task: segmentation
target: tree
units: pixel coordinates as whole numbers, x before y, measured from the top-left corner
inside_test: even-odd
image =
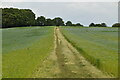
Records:
[[[46,26],[54,26],[53,20],[49,18],[50,19],[46,19]]]
[[[92,23],[88,26],[90,27],[94,27],[95,25],[96,24]]]
[[[77,23],[76,26],[84,26],[79,23]]]
[[[101,23],[101,27],[107,27],[106,23]]]
[[[15,27],[20,26],[18,27],[23,26],[30,26],[34,24],[35,23],[33,23],[35,19],[35,14],[31,11],[33,10],[28,9],[24,9],[10,8],[2,8],[2,28],[6,28]]]
[[[67,21],[66,24],[66,26],[72,26],[72,22],[71,21]]]
[[[37,25],[40,26],[45,26],[46,22],[46,20],[44,16],[41,16],[37,18]]]
[[[107,27],[107,25],[105,23],[97,24],[92,23],[88,26],[91,27]]]
[[[2,28],[2,15],[0,15],[0,28]],[[0,8],[0,14],[2,14],[2,8]]]
[[[95,27],[102,27],[101,24],[95,24]]]
[[[64,22],[62,18],[58,17],[53,19],[54,25],[55,26],[64,26]]]
[[[120,23],[116,23],[111,26],[113,27],[120,27]]]

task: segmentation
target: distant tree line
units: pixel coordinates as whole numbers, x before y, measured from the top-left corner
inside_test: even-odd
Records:
[[[107,27],[106,23],[96,24],[92,23],[88,26],[91,27]],[[120,27],[120,23],[116,23],[111,26],[113,27]]]
[[[120,27],[120,23],[116,23],[111,26],[113,27]]]
[[[31,26],[79,26],[83,27],[83,25],[79,23],[74,24],[70,21],[68,21],[65,23],[62,18],[58,17],[56,17],[53,19],[47,18],[43,16],[37,17],[36,19],[34,12],[33,14],[32,10],[28,9],[23,9],[13,8],[0,8],[1,9],[2,9],[2,28],[7,28],[16,27]],[[88,26],[91,27],[107,27],[107,25],[105,23],[97,24],[92,23]],[[116,23],[115,25],[114,23],[112,27],[120,27],[120,23]]]
[[[106,23],[96,24],[92,23],[88,26],[91,27],[107,27]]]
[[[84,26],[79,23],[75,24],[74,24],[70,21],[67,21],[65,25],[68,26]]]
[[[84,26],[79,23],[75,24],[72,24],[72,23],[70,20],[71,24],[69,24],[69,20],[67,23],[64,23],[63,19],[59,17],[53,18],[55,19],[49,19],[51,18],[46,19],[44,16],[37,17],[37,19],[35,19],[35,14],[31,11],[33,10],[28,9],[24,9],[12,8],[1,8],[2,10],[2,28],[7,28],[16,27],[31,26]]]

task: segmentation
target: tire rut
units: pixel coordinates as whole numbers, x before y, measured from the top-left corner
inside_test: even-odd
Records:
[[[72,73],[66,65],[65,62],[65,58],[64,54],[60,54],[62,53],[62,41],[59,39],[58,34],[55,29],[56,41],[56,46],[57,44],[56,50],[56,54],[59,67],[60,71],[61,71],[60,76],[60,77],[64,77],[62,78],[66,77],[70,77],[71,73]],[[66,73],[67,73],[67,74],[66,75]]]
[[[48,57],[44,60],[42,64],[40,64],[36,70],[36,71],[33,72],[33,76],[31,77],[38,78],[109,78],[111,77],[103,73],[99,70],[93,66],[83,57],[82,56],[70,43],[66,40],[60,31],[61,30],[57,27],[55,28],[54,29],[54,44],[55,44],[53,52],[50,53]]]
[[[66,40],[60,31],[61,30],[57,27],[55,30],[56,40],[56,46],[57,44],[56,53],[58,62],[60,70],[61,70],[61,77],[68,78],[98,78],[103,77],[101,78],[111,77],[103,73],[99,70],[93,66],[88,62],[87,61],[84,57],[82,57],[78,51]]]

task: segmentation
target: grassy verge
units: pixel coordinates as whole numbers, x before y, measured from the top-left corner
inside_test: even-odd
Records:
[[[116,78],[118,75],[118,36],[117,38],[118,34],[118,33],[116,29],[114,28],[93,28],[95,29],[91,28],[80,28],[69,27],[65,27],[61,28],[61,31],[65,37],[79,52],[89,61],[95,66],[100,69],[104,72],[112,76],[114,75]],[[103,32],[104,31],[106,32]]]
[[[3,42],[3,48],[4,46],[3,53],[3,69],[2,67],[3,73],[3,78],[27,78],[31,77],[32,74],[35,69],[49,54],[52,50],[54,45],[53,42],[54,38],[53,33],[53,28],[41,28],[38,27],[34,28],[24,28],[8,29],[8,30],[3,32],[3,40],[5,40],[5,42]],[[10,39],[6,39],[6,37],[11,37]],[[10,32],[12,33],[7,33]]]
[[[0,80],[1,80],[2,76],[2,30],[0,28]]]

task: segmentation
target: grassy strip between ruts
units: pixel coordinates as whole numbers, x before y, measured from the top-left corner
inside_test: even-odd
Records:
[[[42,61],[47,57],[52,50],[54,45],[53,42],[54,38],[53,33],[53,31],[54,33],[53,28],[44,28],[48,30],[47,34],[43,34],[42,37],[39,38],[41,39],[37,38],[38,40],[31,44],[32,45],[26,46],[26,47],[11,51],[7,53],[3,53],[3,65],[2,63],[3,67],[2,66],[3,73],[3,78],[25,78],[29,77],[27,78],[31,77],[30,74],[31,76],[33,72],[41,62]],[[32,34],[31,38],[33,36]],[[21,35],[23,34],[18,34]],[[34,32],[33,33],[34,35]]]
[[[112,28],[107,28],[102,30],[102,31],[88,31],[93,28],[78,28],[68,27],[64,27],[60,29],[62,30],[61,31],[66,39],[82,54],[85,58],[98,68],[105,72],[109,73],[110,76],[114,75],[116,78],[118,75],[118,57],[117,50],[118,52],[117,39],[118,41],[117,34],[116,30],[114,35],[112,30],[112,32],[107,32],[106,29],[110,29]],[[106,34],[102,35],[100,34],[103,34],[103,30],[106,31]],[[108,42],[104,42],[105,39]],[[81,29],[82,31],[79,30]],[[109,45],[108,47],[106,46]],[[98,28],[94,28],[96,29]],[[112,29],[114,29],[113,27]],[[99,30],[99,27],[98,29]],[[115,39],[112,39],[113,38]],[[113,40],[115,41],[112,41]]]

